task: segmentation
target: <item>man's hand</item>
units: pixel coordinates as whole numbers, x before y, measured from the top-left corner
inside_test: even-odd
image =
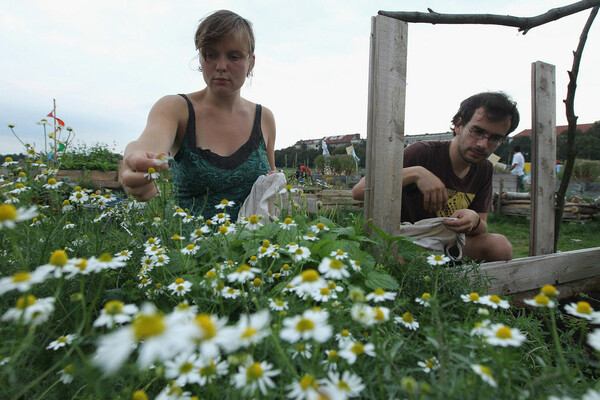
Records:
[[[448,229],[458,233],[463,233],[467,234],[472,233],[479,227],[480,223],[480,217],[478,213],[473,210],[469,209],[460,209],[452,214],[451,218],[456,218],[456,220],[450,220],[444,221],[444,224]]]
[[[424,168],[420,168],[418,177],[415,179],[415,183],[420,192],[423,194],[424,200],[423,206],[425,210],[433,213],[447,206],[448,195],[444,184],[438,177],[426,169]]]
[[[162,153],[155,153],[143,151],[134,151],[127,154],[124,159],[122,176],[123,184],[125,192],[132,195],[139,201],[148,201],[157,194],[157,190],[153,180],[148,174],[149,168],[153,168],[157,171],[162,171],[168,169],[168,164],[166,154]]]

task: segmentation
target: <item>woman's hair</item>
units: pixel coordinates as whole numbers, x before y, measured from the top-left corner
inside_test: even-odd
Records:
[[[511,122],[510,127],[507,133],[508,134],[514,131],[518,125],[520,120],[520,116],[515,102],[510,100],[507,95],[501,92],[484,92],[472,96],[461,102],[459,110],[452,119],[453,128],[457,126],[466,124],[470,121],[474,113],[478,108],[483,107],[485,111],[485,117],[491,121],[499,121],[510,118]]]
[[[254,54],[255,46],[255,41],[254,34],[251,23],[237,14],[227,10],[219,10],[202,19],[197,29],[195,36],[195,45],[197,50],[201,53],[202,57],[205,57],[205,52],[207,47],[224,38],[233,32],[239,34],[242,41],[246,42],[248,55],[250,56]]]

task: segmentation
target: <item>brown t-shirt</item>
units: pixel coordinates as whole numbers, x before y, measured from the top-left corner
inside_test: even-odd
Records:
[[[403,188],[402,209],[402,221],[413,223],[426,218],[441,217],[449,217],[458,209],[471,209],[479,213],[489,213],[492,209],[492,182],[493,166],[488,160],[472,165],[466,176],[462,179],[455,175],[451,166],[449,150],[451,141],[423,141],[411,144],[404,151],[403,167],[422,166],[437,176],[445,184],[448,195],[448,202],[446,208],[435,213],[430,213],[423,208],[423,196],[415,184],[408,185]]]

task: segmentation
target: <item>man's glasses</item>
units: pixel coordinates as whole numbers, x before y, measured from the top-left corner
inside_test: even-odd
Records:
[[[477,127],[469,127],[467,124],[467,128],[469,132],[471,137],[477,140],[487,139],[488,145],[495,147],[504,142],[506,136],[498,135],[486,135],[484,130]]]

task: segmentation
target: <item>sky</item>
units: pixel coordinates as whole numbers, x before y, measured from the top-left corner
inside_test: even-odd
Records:
[[[44,129],[38,123],[56,106],[56,115],[74,130],[76,146],[102,144],[119,153],[144,130],[148,111],[158,99],[167,94],[190,93],[204,88],[193,39],[199,20],[217,9],[230,9],[253,22],[256,38],[256,63],[253,76],[242,88],[242,97],[272,109],[277,123],[276,149],[288,148],[299,140],[357,133],[366,139],[367,119],[369,47],[372,17],[380,10],[427,12],[428,7],[439,13],[486,13],[528,17],[541,14],[552,8],[571,4],[565,0],[513,0],[497,1],[393,0],[313,0],[293,1],[271,0],[192,1],[188,0],[106,0],[102,1],[60,0],[23,0],[3,3],[0,13],[0,128],[0,154],[20,153],[24,148],[20,141],[32,144],[39,151],[44,151]],[[531,127],[531,64],[539,60],[556,66],[556,125],[567,125],[563,101],[566,97],[568,78],[581,31],[589,14],[587,10],[530,30],[525,36],[515,28],[484,25],[451,25],[409,24],[405,127],[405,135],[446,132],[461,100],[477,92],[502,89],[518,103],[521,119],[517,132]],[[600,86],[600,20],[598,16],[589,34],[579,73],[575,110],[581,124],[599,121],[598,93]],[[12,123],[18,140],[9,128]]]

